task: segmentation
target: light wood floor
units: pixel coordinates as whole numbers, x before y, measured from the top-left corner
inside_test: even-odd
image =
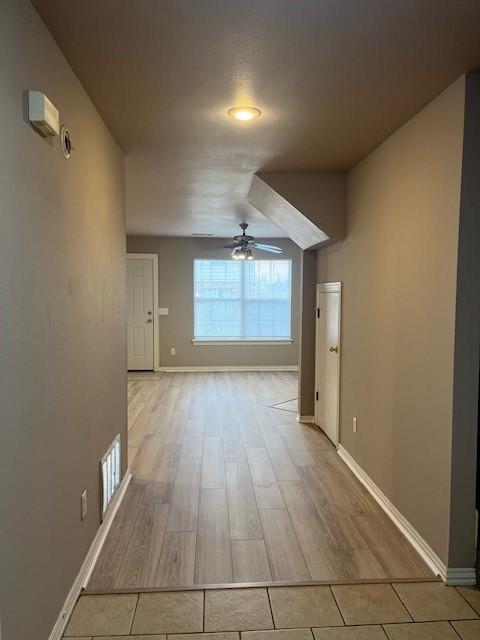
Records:
[[[433,576],[424,563],[343,463],[326,437],[314,426],[296,423],[297,374],[288,372],[163,374],[157,379],[138,379],[129,381],[129,463],[134,476],[87,587],[92,590],[221,584],[237,582],[318,581],[418,578]]]

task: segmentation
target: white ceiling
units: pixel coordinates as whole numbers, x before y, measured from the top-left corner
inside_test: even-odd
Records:
[[[283,234],[245,201],[253,173],[260,171],[344,171],[350,168],[462,73],[480,68],[480,1],[472,0],[188,0],[32,0],[126,154],[128,231],[135,234],[185,235],[212,232],[219,236],[233,236],[240,221],[249,221],[256,236],[278,236]],[[227,108],[245,103],[262,108],[263,117],[249,124],[239,124],[226,117]]]

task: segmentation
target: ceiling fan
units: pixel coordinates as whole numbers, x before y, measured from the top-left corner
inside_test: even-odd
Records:
[[[233,237],[233,242],[223,246],[225,248],[233,250],[231,255],[233,259],[244,260],[252,260],[254,256],[252,251],[253,249],[276,254],[281,254],[283,250],[279,247],[255,242],[255,238],[245,233],[248,227],[248,223],[242,223],[239,225],[242,230],[242,234]]]

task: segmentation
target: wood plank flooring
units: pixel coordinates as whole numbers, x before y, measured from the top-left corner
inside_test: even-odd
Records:
[[[297,380],[295,372],[217,372],[213,373],[167,373],[156,376],[136,376],[128,384],[129,416],[129,464],[134,476],[88,584],[88,590],[103,590],[255,582],[424,578],[433,574],[336,454],[334,447],[317,428],[296,422],[295,403]]]

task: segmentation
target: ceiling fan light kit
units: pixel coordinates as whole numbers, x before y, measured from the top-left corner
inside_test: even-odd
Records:
[[[231,255],[232,259],[239,260],[253,260],[254,258],[253,249],[270,253],[281,254],[283,250],[279,247],[272,245],[268,245],[255,242],[255,237],[246,234],[245,232],[248,227],[248,223],[242,223],[239,225],[242,230],[242,235],[234,236],[232,243],[224,246],[224,248],[233,249]]]
[[[251,249],[247,249],[237,248],[231,254],[233,259],[240,260],[253,260],[254,258]]]

